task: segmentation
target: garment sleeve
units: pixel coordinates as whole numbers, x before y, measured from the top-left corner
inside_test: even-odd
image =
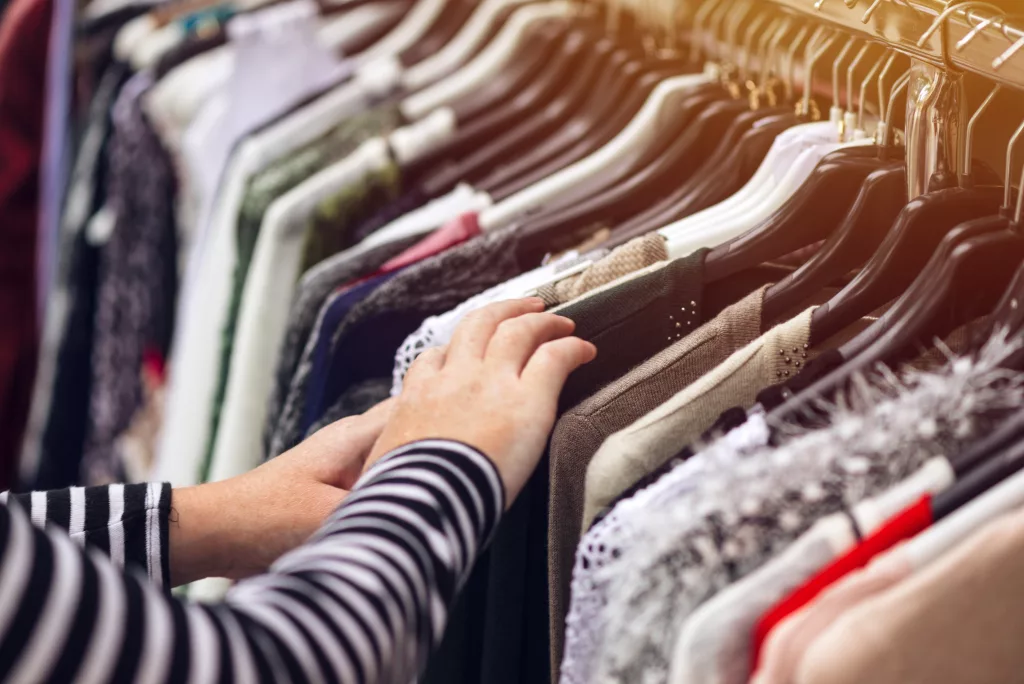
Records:
[[[282,557],[267,574],[237,584],[221,604],[189,604],[163,593],[139,572],[121,573],[99,549],[83,549],[58,530],[34,527],[22,506],[0,506],[0,681],[173,681],[278,682],[329,681],[372,684],[406,684],[414,680],[441,639],[451,603],[504,510],[503,488],[495,467],[482,453],[456,442],[420,441],[391,452],[372,468],[316,535],[305,545]]]
[[[79,545],[100,551],[120,568],[136,568],[146,572],[151,581],[165,589],[169,589],[168,543],[168,524],[171,500],[171,486],[167,483],[117,484],[107,486],[81,487],[18,494],[7,492],[0,493],[0,504],[16,504],[27,514],[31,523],[37,527],[54,526],[64,531]]]

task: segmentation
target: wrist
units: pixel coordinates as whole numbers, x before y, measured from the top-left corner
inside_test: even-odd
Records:
[[[173,489],[169,525],[169,558],[172,587],[209,577],[234,577],[234,567],[239,561],[235,541],[240,530],[232,530],[230,506],[221,505],[229,500],[225,498],[224,483],[218,482],[189,487]]]
[[[169,528],[170,564],[171,581],[174,586],[209,577],[242,578],[265,572],[276,559],[305,541],[340,502],[344,492],[333,487],[313,482],[280,483],[271,489],[256,470],[248,474],[222,481],[173,490]]]

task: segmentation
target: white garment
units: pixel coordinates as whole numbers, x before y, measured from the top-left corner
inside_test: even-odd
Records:
[[[880,493],[906,479],[937,454],[960,450],[1002,415],[1017,408],[1024,399],[1020,377],[1009,376],[999,365],[1010,347],[997,336],[977,358],[962,358],[936,373],[879,374],[854,383],[853,396],[837,398],[830,428],[807,433],[776,448],[768,448],[703,480],[700,496],[675,497],[664,506],[639,510],[629,550],[603,571],[616,576],[606,613],[607,637],[602,645],[596,681],[618,681],[639,676],[667,676],[679,629],[701,604],[721,589],[762,567],[794,541],[820,517]],[[671,471],[661,480],[674,480]]]
[[[396,353],[391,396],[398,396],[401,392],[405,375],[416,358],[427,349],[448,345],[457,326],[468,314],[491,303],[525,297],[537,289],[582,271],[594,262],[590,259],[580,259],[578,252],[571,251],[551,263],[539,267],[489,289],[465,301],[454,309],[439,315],[427,317],[415,332],[408,336]]]
[[[351,62],[341,62],[317,41],[315,27],[316,7],[302,0],[294,0],[250,15],[236,17],[228,25],[233,55],[231,74],[223,85],[206,103],[186,133],[183,142],[183,153],[188,189],[198,210],[198,225],[205,225],[219,181],[235,144],[254,130],[292,109],[294,105],[344,78],[353,68]]]
[[[758,570],[727,588],[696,610],[683,626],[672,658],[671,684],[744,684],[749,673],[751,635],[760,617],[827,565],[856,545],[857,539],[850,516],[841,513],[823,518],[781,554]],[[946,458],[934,458],[912,476],[884,494],[857,504],[850,513],[862,535],[868,535],[926,493],[938,493],[953,484],[955,474]]]
[[[175,335],[168,379],[165,416],[154,471],[155,479],[181,486],[196,484],[199,466],[209,438],[210,422],[223,331],[228,311],[232,280],[237,261],[235,225],[249,179],[278,160],[325,134],[342,119],[363,109],[367,103],[363,88],[345,86],[332,92],[247,140],[233,157],[217,199],[217,206],[207,232],[198,236],[190,247],[179,299]]]
[[[366,237],[361,244],[367,248],[372,248],[412,236],[423,234],[437,228],[465,213],[477,211],[489,204],[490,200],[486,193],[477,192],[469,185],[461,184],[448,194],[434,200],[421,207],[403,215]]]
[[[342,188],[391,163],[387,146],[381,138],[375,138],[366,142],[343,160],[317,173],[278,199],[269,207],[262,224],[241,299],[225,395],[210,470],[210,481],[217,481],[244,473],[259,465],[263,461],[262,426],[266,420],[267,402],[273,384],[275,363],[287,328],[289,306],[299,277],[306,226],[317,205]]]
[[[667,482],[665,477],[631,497],[621,500],[604,518],[593,525],[583,536],[577,550],[571,586],[571,603],[566,622],[565,649],[560,671],[560,684],[591,684],[594,680],[607,625],[606,610],[614,576],[604,570],[614,565],[618,554],[628,552],[636,532],[634,515],[650,506],[663,505],[673,498],[697,491],[702,480],[714,471],[714,460],[719,459],[725,468],[728,460],[737,466],[742,458],[765,446],[771,435],[763,414],[753,413],[746,422],[729,432],[708,449],[698,453],[671,471],[672,481]],[[712,448],[716,459],[711,457]]]
[[[694,582],[685,589],[691,598],[701,590],[702,575],[681,572],[666,559],[679,558],[681,542],[693,553],[690,535],[714,512],[718,520],[757,520],[757,513],[772,502],[779,505],[782,488],[807,503],[834,494],[818,488],[796,488],[794,484],[821,481],[824,471],[849,473],[843,488],[864,486],[864,473],[901,472],[901,463],[926,463],[941,448],[960,448],[956,440],[968,439],[978,431],[982,415],[1015,407],[1024,400],[1023,377],[1008,378],[998,363],[1016,348],[994,337],[977,360],[959,359],[937,373],[878,374],[871,383],[857,382],[853,395],[833,406],[832,426],[803,434],[791,427],[781,435],[787,440],[781,447],[763,448],[770,433],[758,415],[663,476],[655,484],[618,503],[610,513],[585,534],[577,551],[561,681],[565,684],[601,682],[608,670],[636,662],[636,649],[670,664],[678,629],[651,629],[675,613],[685,619],[697,606],[676,605],[682,597],[677,582]],[[735,548],[722,549],[734,560],[762,543],[737,538]],[[801,520],[780,519],[790,529],[801,529]],[[652,567],[659,569],[659,586],[653,586]],[[701,555],[711,558],[722,555],[711,548]],[[995,392],[991,385],[1011,381]],[[787,527],[768,527],[782,535]],[[634,599],[650,598],[639,606]],[[787,516],[802,516],[790,509]]]

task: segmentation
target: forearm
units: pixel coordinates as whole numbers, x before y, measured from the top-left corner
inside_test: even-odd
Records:
[[[67,681],[81,679],[133,681],[147,676],[158,681],[182,681],[189,672],[203,672],[210,681],[342,681],[357,684],[406,684],[414,679],[443,635],[448,609],[481,549],[497,525],[504,503],[499,473],[487,458],[458,443],[428,440],[397,449],[377,464],[308,544],[282,557],[265,575],[238,583],[221,606],[186,604],[151,588],[143,579],[117,572],[99,554],[83,555],[61,533],[32,530],[26,515],[0,506],[0,615],[20,615],[18,624],[0,625],[0,680]],[[12,581],[29,590],[11,591]],[[197,516],[206,513],[201,505],[192,509]]]

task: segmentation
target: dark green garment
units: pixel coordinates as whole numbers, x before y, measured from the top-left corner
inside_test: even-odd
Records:
[[[306,232],[301,272],[305,271],[328,258],[352,246],[354,239],[354,228],[371,215],[397,198],[401,189],[400,169],[394,164],[389,164],[363,177],[361,181],[344,187],[334,196],[319,204]]]
[[[209,439],[200,470],[200,482],[205,482],[208,478],[219,425],[219,420],[226,391],[235,331],[245,282],[265,213],[276,200],[315,174],[348,156],[365,141],[389,133],[404,122],[396,104],[387,104],[348,118],[325,135],[263,171],[250,180],[240,208],[237,225],[237,260],[234,272],[228,312],[221,340],[220,362],[210,420]]]

